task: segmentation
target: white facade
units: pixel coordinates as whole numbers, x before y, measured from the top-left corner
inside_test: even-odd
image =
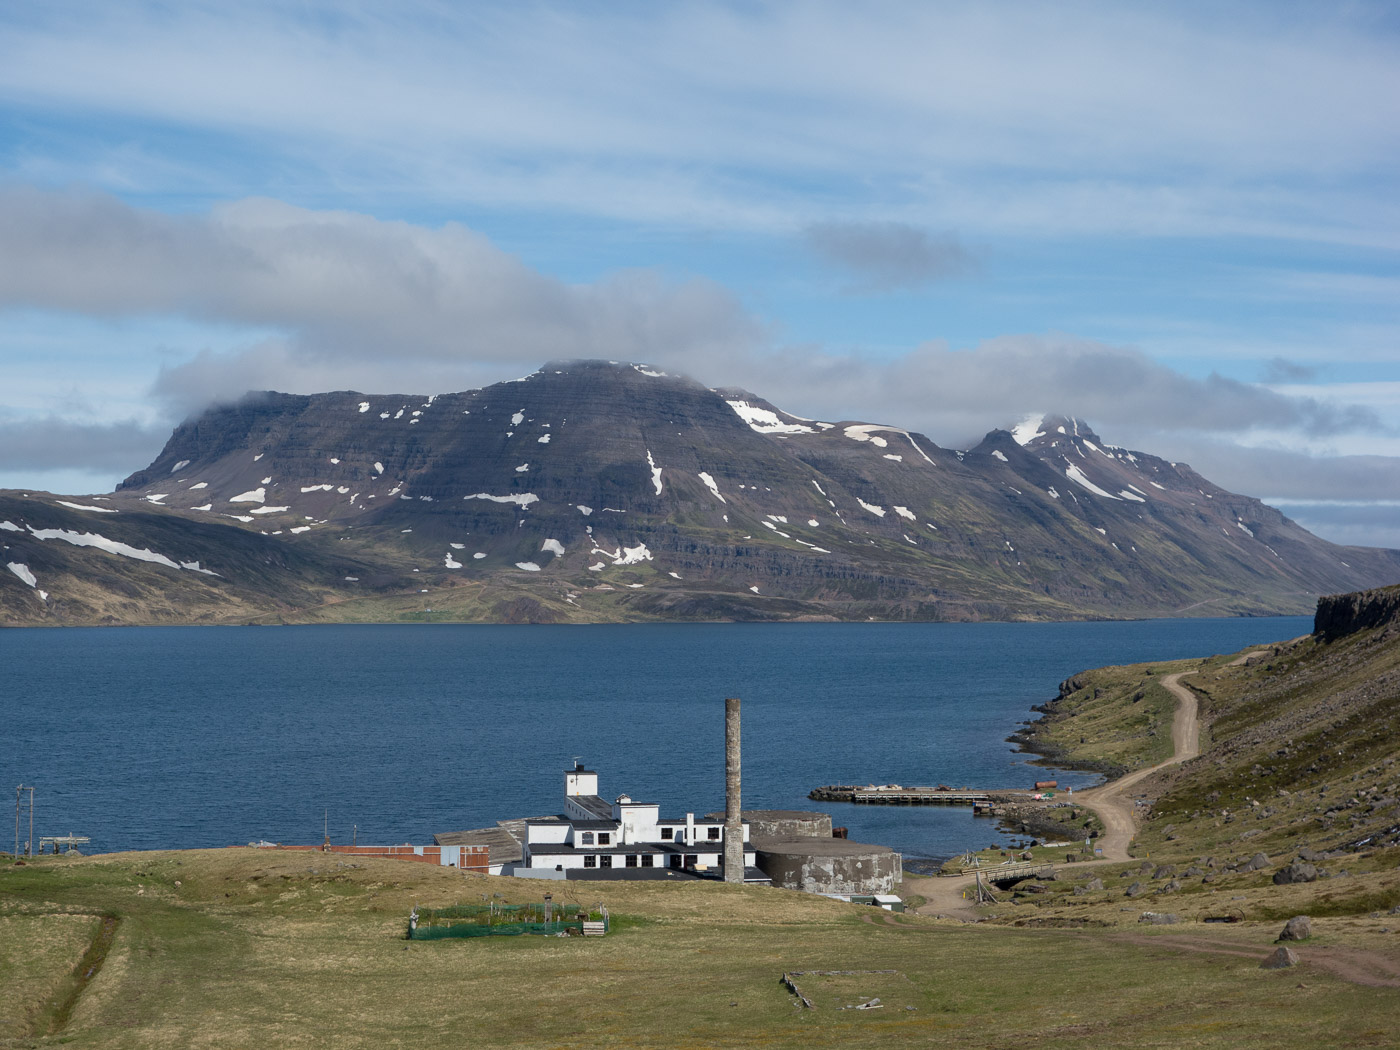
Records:
[[[661,819],[657,804],[636,802],[624,794],[609,804],[597,795],[597,774],[578,765],[565,772],[564,815],[527,822],[519,874],[556,878],[571,870],[602,872],[623,869],[667,869],[701,874],[722,871],[725,828],[722,821],[697,821],[691,812],[682,819]],[[755,866],[756,853],[745,846],[744,863],[747,869]],[[749,842],[748,823],[743,824],[744,842]]]

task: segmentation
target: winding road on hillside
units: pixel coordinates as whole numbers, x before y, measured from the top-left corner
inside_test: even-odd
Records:
[[[1089,861],[1077,866],[1122,862],[1130,859],[1128,848],[1136,833],[1135,805],[1130,793],[1136,785],[1162,769],[1188,761],[1200,754],[1200,730],[1196,695],[1180,681],[1196,671],[1183,671],[1164,676],[1160,683],[1178,700],[1172,727],[1173,755],[1162,762],[1135,771],[1104,785],[1076,794],[1075,801],[1094,812],[1106,829],[1095,844],[1104,853],[1101,860]],[[968,890],[975,885],[976,876],[914,878],[905,880],[906,892],[926,897],[926,903],[914,910],[919,914],[969,920],[977,917],[975,902],[967,898]],[[1267,650],[1255,650],[1237,657],[1230,666],[1241,665],[1251,657]]]

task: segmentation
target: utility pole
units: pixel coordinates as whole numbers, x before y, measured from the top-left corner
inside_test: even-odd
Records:
[[[24,791],[28,791],[29,831],[25,854],[32,856],[33,852],[34,814],[34,786],[18,785],[16,791],[14,855],[17,860],[20,855],[19,848],[22,804]]]

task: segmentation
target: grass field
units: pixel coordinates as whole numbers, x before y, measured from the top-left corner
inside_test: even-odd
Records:
[[[346,862],[333,856],[238,849],[48,859],[0,871],[0,924],[5,1002],[23,1000],[27,1031],[10,1030],[10,1044],[130,1047],[371,1046],[803,1046],[1081,1047],[1085,1044],[1138,1047],[1387,1045],[1400,1014],[1394,989],[1365,987],[1313,966],[1276,974],[1257,969],[1279,924],[1243,924],[1212,935],[1225,949],[1201,951],[1172,943],[1182,928],[1142,928],[1108,891],[1091,904],[1063,894],[1055,905],[1009,908],[996,927],[901,916],[788,891],[707,884],[544,884],[476,876],[399,861]],[[585,905],[605,902],[614,918],[613,933],[601,939],[527,937],[407,943],[403,933],[409,907],[481,902],[483,894],[520,904],[547,889]],[[99,915],[117,919],[112,948],[60,1031],[44,1033],[72,979],[67,972],[97,928]],[[780,982],[785,971],[896,971],[804,978],[817,1007],[804,1009]],[[1372,921],[1368,930],[1346,929],[1348,943],[1400,940]],[[874,996],[885,1004],[874,1010],[842,1010]],[[1092,919],[1089,928],[1042,925]]]

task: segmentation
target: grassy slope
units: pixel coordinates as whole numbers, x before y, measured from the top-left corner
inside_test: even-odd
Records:
[[[907,929],[867,923],[873,910],[791,892],[697,884],[567,885],[583,904],[603,900],[617,919],[615,932],[603,940],[520,938],[412,943],[401,940],[409,905],[466,902],[492,892],[517,900],[540,893],[542,886],[385,861],[352,867],[337,859],[239,849],[46,861],[0,874],[0,905],[8,916],[81,911],[119,916],[117,942],[62,1033],[69,1044],[113,1047],[463,1045],[482,1046],[904,1046],[1001,1047],[1030,1039],[1045,1048],[1081,1046],[1087,1035],[1105,1046],[1243,1046],[1264,1038],[1279,1046],[1317,1046],[1334,1039],[1361,1046],[1389,999],[1323,974],[1309,974],[1307,985],[1256,969],[1271,931],[1234,932],[1245,957],[1174,951],[1165,943],[1069,930],[986,929],[911,918]],[[900,974],[808,980],[819,1009],[801,1011],[778,981],[784,970],[897,970]],[[836,1007],[874,994],[889,1004],[883,1011],[842,1011]]]

